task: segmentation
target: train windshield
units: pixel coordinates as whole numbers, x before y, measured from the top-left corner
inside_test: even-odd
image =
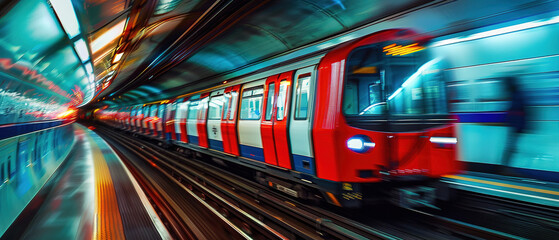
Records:
[[[347,63],[343,102],[343,111],[346,116],[421,115],[428,114],[443,114],[447,113],[445,90],[445,83],[439,65],[441,59],[430,59],[418,44],[392,43],[385,43],[376,45],[359,48],[350,53]]]

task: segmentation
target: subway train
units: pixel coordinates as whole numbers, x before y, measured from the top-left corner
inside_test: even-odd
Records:
[[[242,165],[252,170],[257,181],[292,196],[307,199],[319,199],[341,207],[358,207],[366,202],[389,199],[407,207],[432,205],[437,198],[445,198],[444,186],[437,181],[442,175],[459,173],[463,167],[457,159],[455,127],[458,118],[449,111],[447,96],[447,76],[443,69],[444,59],[432,55],[425,47],[432,39],[408,29],[388,29],[337,46],[324,53],[304,58],[251,75],[229,80],[220,86],[162,101],[138,105],[95,110],[95,118],[115,127],[219,158],[217,162]]]
[[[518,176],[559,183],[559,145],[553,139],[559,138],[559,80],[559,48],[554,37],[559,31],[558,11],[546,11],[538,8],[529,15],[465,30],[455,29],[442,35],[418,39],[410,31],[392,30],[375,33],[364,38],[337,46],[326,53],[302,59],[251,75],[230,80],[222,86],[156,103],[111,108],[97,112],[116,126],[192,149],[222,156],[233,162],[258,169],[259,181],[296,196],[311,197],[303,191],[315,189],[331,204],[351,205],[371,195],[383,195],[370,190],[382,185],[385,190],[393,188],[395,178],[419,175],[434,179],[446,173],[456,173],[461,169],[493,173],[503,166],[511,168]],[[519,132],[506,119],[513,94],[522,99],[525,127]],[[399,50],[409,54],[393,56],[387,53]],[[420,59],[428,56],[410,68],[411,58]],[[369,41],[371,48],[360,44]],[[217,117],[222,107],[224,116]],[[510,85],[516,85],[514,92],[510,90]],[[503,160],[508,151],[509,160]],[[394,75],[395,69],[403,73]],[[415,23],[414,28],[424,27]]]

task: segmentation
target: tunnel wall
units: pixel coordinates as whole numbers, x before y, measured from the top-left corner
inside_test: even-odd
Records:
[[[0,228],[0,237],[4,233],[23,210],[37,194],[53,174],[64,161],[69,154],[75,141],[73,133],[73,127],[72,122],[68,121],[59,120],[57,121],[44,121],[32,123],[4,125],[0,127]]]
[[[449,65],[445,70],[451,80],[448,85],[450,106],[451,111],[456,114],[459,120],[457,131],[459,142],[459,159],[471,164],[500,165],[504,163],[503,155],[507,151],[512,151],[512,157],[508,165],[515,168],[522,169],[540,179],[559,181],[559,177],[555,173],[559,171],[559,141],[559,94],[559,46],[555,37],[559,32],[559,25],[555,16],[559,13],[555,12],[539,16],[466,32],[435,41],[432,49],[434,56],[445,58]],[[525,127],[521,133],[515,134],[515,130],[507,120],[507,113],[511,106],[510,100],[513,94],[520,95],[525,105]],[[515,94],[507,90],[508,81],[514,80],[518,90]],[[459,41],[451,44],[439,44],[453,39]],[[508,33],[501,32],[508,29]]]

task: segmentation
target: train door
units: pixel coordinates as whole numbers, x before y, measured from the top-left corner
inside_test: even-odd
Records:
[[[135,121],[137,108],[138,107],[135,106],[131,107],[131,108],[129,120],[129,126],[128,130],[130,130],[134,131],[135,125]]]
[[[312,112],[313,114],[314,85],[316,81],[315,66],[304,68],[296,71],[294,81],[294,92],[292,95],[292,105],[290,117],[289,131],[290,143],[293,160],[293,170],[315,175],[315,168],[312,139]]]
[[[257,81],[245,84],[241,92],[241,99],[238,123],[238,131],[240,155],[244,157],[264,162],[264,156],[261,133],[260,123],[263,97],[263,86],[267,80],[263,79]]]
[[[153,135],[158,137],[161,139],[165,139],[164,133],[165,134],[164,130],[163,125],[166,120],[165,115],[166,111],[165,111],[168,104],[160,104],[158,107],[158,111],[157,116],[155,119],[155,125],[156,129],[154,130],[158,131]]]
[[[187,128],[186,126],[187,131],[186,131],[188,138],[188,142],[194,144],[198,145],[199,144],[199,140],[197,126],[198,111],[200,103],[200,95],[194,95],[189,102],[188,106],[187,121]]]
[[[31,187],[30,176],[27,175],[26,166],[31,165],[30,158],[29,160],[31,151],[30,146],[30,140],[23,137],[26,140],[20,140],[17,147],[16,170],[16,179],[17,177],[16,185],[16,192],[19,196],[23,196]]]
[[[124,107],[123,109],[122,107],[121,117],[121,126],[123,130],[127,129],[127,125],[129,112],[130,111],[129,107]]]
[[[5,167],[5,175],[3,179],[0,180],[2,181],[6,181],[4,180],[10,179],[14,177],[16,173],[16,166],[15,162],[16,156],[17,151],[15,151],[17,147],[17,138],[10,140],[6,140],[0,141],[0,163],[2,163]]]
[[[197,129],[199,137],[198,140],[199,141],[198,146],[206,148],[210,145],[208,145],[207,122],[209,95],[211,93],[203,93],[201,95],[199,107],[198,116]]]
[[[177,109],[175,113],[175,128],[177,132],[176,133],[176,140],[186,143],[188,142],[187,133],[187,122],[186,124],[187,119],[190,101],[189,102],[187,97],[185,99],[178,102],[177,105]]]
[[[115,108],[110,111],[112,115],[112,118],[111,118],[113,125],[113,127],[118,128],[119,128],[121,116],[120,112],[121,110],[121,108]]]
[[[136,121],[136,132],[141,133],[143,129],[143,120],[145,112],[145,106],[138,106],[138,108],[135,123]]]
[[[166,104],[165,116],[164,133],[164,139],[168,141],[175,140],[177,140],[176,136],[177,130],[175,127],[177,104],[178,101],[173,101],[173,102]]]
[[[130,121],[131,113],[130,115],[132,107],[131,108],[130,106],[126,108],[125,113],[125,117],[124,128],[125,130],[129,130],[130,128]]]
[[[238,136],[237,127],[237,111],[239,99],[239,92],[242,85],[237,85],[230,87],[226,88],[224,92],[224,107],[222,121],[221,125],[224,150],[227,153],[239,156]]]
[[[151,110],[151,105],[147,105],[149,106],[145,106],[142,112],[143,112],[142,129],[142,133],[145,134],[149,134],[149,130],[150,126],[149,127],[150,122],[150,118],[152,113]]]
[[[43,140],[44,131],[40,132],[36,133],[34,137],[35,141],[34,142],[34,150],[32,158],[32,164],[34,171],[34,172],[37,177],[41,177],[43,176],[45,172],[43,167],[42,156],[44,150],[42,142]]]
[[[121,124],[123,129],[127,129],[128,121],[129,111],[130,111],[129,107],[126,107],[122,109],[122,114],[121,112],[122,118],[122,122]]]
[[[146,133],[148,128],[148,124],[147,121],[149,117],[150,112],[149,110],[149,106],[146,106],[142,107],[141,123],[140,133]]]
[[[138,126],[139,126],[138,122],[138,118],[141,113],[141,107],[139,106],[135,106],[134,108],[134,112],[131,119],[132,121],[132,130],[135,132],[139,131],[138,130]]]
[[[275,105],[279,86],[277,83],[278,75],[267,77],[266,82],[264,89],[264,97],[263,101],[264,117],[261,121],[261,130],[262,142],[264,154],[264,158],[266,163],[274,165],[278,165],[275,146],[274,141],[274,123],[275,119],[274,114]]]
[[[290,169],[292,168],[289,144],[288,132],[290,103],[291,95],[291,85],[294,71],[283,73],[279,76],[277,83],[279,86],[274,112],[274,129],[273,129],[275,145],[278,163],[278,166]]]
[[[153,136],[157,136],[157,123],[159,120],[158,114],[159,112],[159,104],[152,104],[150,108],[149,129],[148,134]]]
[[[224,151],[223,141],[223,137],[221,129],[221,120],[223,113],[224,97],[223,95],[224,89],[223,89],[212,92],[210,95],[208,110],[207,125],[207,129],[209,148],[217,150]]]
[[[45,131],[44,136],[43,143],[45,151],[44,150],[43,157],[41,158],[48,160],[46,161],[50,160],[51,156],[51,153],[53,148],[51,139],[53,139],[53,131],[54,130],[50,129]]]
[[[261,124],[262,140],[264,148],[264,152],[266,163],[272,164],[286,168],[291,169],[291,159],[288,140],[288,132],[287,132],[291,87],[293,71],[292,71],[269,77],[266,81],[266,88],[264,100],[265,108],[265,114]]]

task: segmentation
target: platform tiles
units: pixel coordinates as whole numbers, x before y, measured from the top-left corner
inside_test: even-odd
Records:
[[[167,239],[171,238],[160,219],[159,219],[139,185],[117,155],[105,141],[94,132],[76,123],[75,132],[78,138],[74,154],[69,157],[68,167],[63,170],[61,178],[55,185],[33,220],[23,235],[23,239]]]
[[[442,181],[450,184],[451,187],[462,190],[474,192],[531,203],[555,207],[559,207],[559,183],[546,182],[525,178],[505,176],[485,173],[473,172],[467,172],[459,175],[448,175],[443,177]]]

